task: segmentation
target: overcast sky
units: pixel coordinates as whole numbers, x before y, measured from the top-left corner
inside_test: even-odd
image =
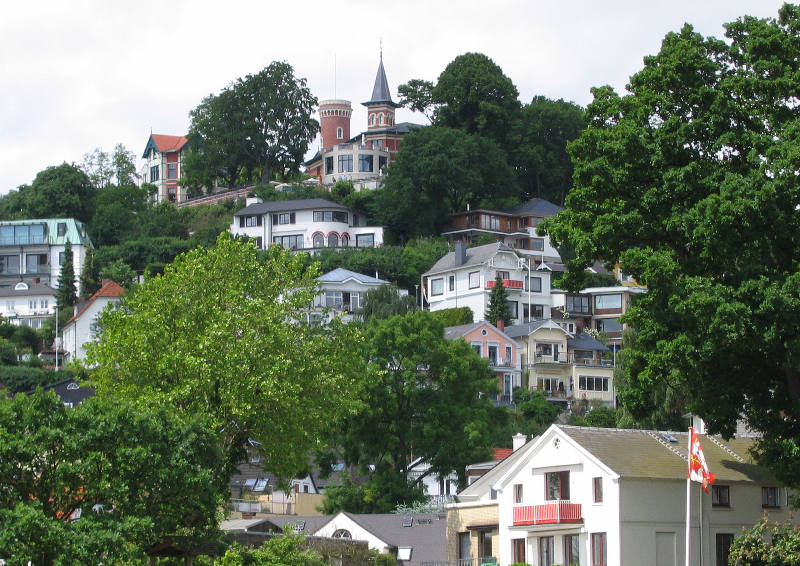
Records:
[[[397,101],[397,86],[415,77],[434,81],[449,62],[464,52],[481,52],[492,58],[515,83],[524,103],[536,95],[568,99],[585,106],[591,99],[589,88],[608,83],[621,92],[630,76],[642,67],[642,56],[657,52],[663,36],[689,22],[702,34],[723,37],[723,24],[745,14],[761,17],[775,17],[782,2],[775,0],[510,0],[472,1],[405,0],[398,2],[370,0],[280,0],[209,2],[204,0],[124,1],[27,1],[6,4],[0,22],[0,194],[32,181],[39,170],[65,162],[81,163],[84,154],[99,146],[108,152],[121,142],[140,158],[150,133],[183,135],[189,127],[189,112],[209,93],[216,93],[235,78],[259,71],[275,59],[289,62],[318,99],[341,97],[353,101],[352,134],[366,128],[366,112],[359,103],[369,99],[378,64],[380,40],[389,84]],[[425,123],[424,117],[400,109],[396,120]]]

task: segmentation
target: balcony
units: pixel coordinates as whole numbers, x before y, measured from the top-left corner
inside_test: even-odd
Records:
[[[510,289],[523,289],[525,283],[521,280],[502,279],[503,287]],[[486,288],[491,289],[494,287],[496,280],[491,280],[486,282]]]
[[[528,364],[528,368],[532,368],[535,364],[573,364],[592,367],[603,367],[610,368],[614,367],[614,360],[598,357],[593,358],[581,356],[576,357],[574,353],[569,352],[567,353],[559,353],[556,355],[536,354],[532,363]]]
[[[573,503],[563,500],[558,500],[539,505],[526,506],[520,505],[513,508],[513,526],[519,526],[549,524],[574,523],[579,523],[583,521],[581,503]]]
[[[496,368],[513,368],[515,365],[511,358],[505,358],[489,357],[489,363],[491,367]]]

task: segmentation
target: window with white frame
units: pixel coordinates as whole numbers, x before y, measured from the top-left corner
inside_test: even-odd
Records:
[[[434,296],[443,295],[444,291],[444,279],[442,278],[430,279],[431,291],[431,295]]]
[[[468,276],[469,280],[469,289],[474,289],[480,286],[480,271],[473,271],[475,272],[470,272]]]
[[[337,139],[343,139],[343,128],[341,127],[337,127],[336,134]]]
[[[622,309],[622,294],[613,294],[611,295],[599,295],[595,296],[595,309]]]
[[[586,391],[605,392],[609,391],[609,378],[600,376],[591,376],[581,375],[579,378],[579,391]]]

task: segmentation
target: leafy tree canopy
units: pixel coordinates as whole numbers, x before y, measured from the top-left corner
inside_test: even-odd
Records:
[[[30,185],[24,185],[0,199],[0,215],[5,219],[58,218],[73,218],[85,222],[90,222],[94,211],[94,199],[96,190],[87,175],[76,165],[64,163],[57,166],[51,166],[38,173]]]
[[[734,541],[730,549],[729,563],[750,566],[781,566],[800,562],[800,530],[790,522],[783,523],[769,522],[769,517],[765,514],[756,525],[740,534]]]
[[[293,255],[275,245],[262,255],[252,243],[234,240],[224,233],[213,249],[197,248],[178,257],[162,274],[145,282],[123,300],[123,308],[103,313],[101,339],[90,348],[89,363],[98,365],[93,374],[100,392],[114,393],[146,405],[169,406],[185,412],[207,414],[220,436],[227,467],[237,464],[247,439],[257,440],[268,469],[283,477],[289,477],[306,467],[308,455],[333,421],[352,406],[354,372],[358,371],[349,348],[358,342],[356,326],[344,326],[335,321],[329,326],[314,327],[300,323],[315,295],[315,269],[306,269],[302,254]]]
[[[309,144],[319,129],[318,122],[311,116],[318,102],[306,85],[305,79],[295,77],[292,66],[284,62],[273,62],[259,73],[235,80],[219,94],[206,97],[197,108],[190,113],[191,121],[189,136],[196,151],[184,164],[188,181],[209,186],[216,179],[222,178],[231,187],[244,175],[246,179],[258,172],[261,183],[266,185],[276,174],[282,178],[286,173],[297,173]]]
[[[531,102],[522,109],[520,124],[520,138],[513,161],[519,176],[521,200],[538,197],[563,206],[567,194],[572,185],[573,166],[566,149],[567,143],[575,140],[586,125],[584,109],[576,104],[562,100],[552,100],[542,96],[535,96]]]
[[[220,457],[215,436],[196,419],[183,419],[167,409],[135,408],[121,400],[90,399],[73,409],[67,409],[53,392],[39,392],[0,400],[0,553],[10,564],[22,566],[30,561],[36,565],[117,563],[121,560],[145,558],[142,550],[169,535],[182,534],[201,541],[216,537],[216,511],[226,486],[215,479],[212,472],[215,461]]]
[[[470,134],[477,134],[492,140],[507,151],[511,147],[512,133],[516,128],[521,106],[517,88],[494,61],[485,55],[478,53],[465,53],[455,58],[439,76],[436,84],[431,91],[430,99],[436,105],[434,125],[458,129]]]
[[[407,294],[401,294],[395,285],[383,285],[367,292],[364,297],[363,304],[358,314],[366,322],[375,319],[384,319],[396,315],[404,315],[417,309],[416,303],[414,297]]]
[[[513,170],[508,165],[505,154],[495,142],[486,137],[447,127],[430,127],[417,130],[405,136],[399,153],[389,168],[384,189],[377,197],[381,213],[381,220],[403,241],[416,236],[438,235],[449,220],[449,214],[465,210],[468,204],[477,205],[515,194],[516,180]]]
[[[687,25],[680,32],[667,34],[657,55],[645,58],[645,67],[631,78],[628,95],[620,96],[609,87],[594,89],[594,102],[588,107],[588,127],[570,147],[575,165],[575,185],[567,198],[567,210],[544,225],[556,242],[567,242],[577,253],[567,266],[575,274],[596,259],[611,265],[620,260],[623,270],[649,289],[633,306],[626,318],[639,332],[628,352],[631,387],[621,400],[635,414],[648,409],[649,392],[663,383],[686,391],[690,410],[708,421],[710,429],[730,436],[742,414],[750,427],[763,433],[757,449],[782,480],[793,486],[800,485],[800,300],[797,295],[800,282],[800,188],[796,175],[800,162],[796,148],[800,140],[800,83],[795,79],[800,71],[800,8],[786,4],[776,20],[744,17],[726,26],[727,41],[703,37]]]
[[[493,407],[486,394],[496,390],[496,381],[486,362],[463,340],[444,339],[444,327],[427,312],[417,312],[381,320],[374,319],[365,332],[368,339],[364,354],[367,364],[358,393],[362,403],[361,410],[340,422],[340,444],[347,462],[376,465],[372,480],[362,491],[361,501],[370,502],[374,511],[389,510],[397,504],[414,498],[422,478],[411,480],[408,467],[413,456],[430,465],[429,474],[445,476],[454,471],[463,483],[465,464],[485,458],[488,435],[491,427]]]

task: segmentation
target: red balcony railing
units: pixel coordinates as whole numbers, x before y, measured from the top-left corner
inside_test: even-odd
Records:
[[[525,283],[521,280],[514,280],[504,279],[502,280],[504,288],[517,289],[522,289]],[[486,288],[489,289],[493,288],[495,284],[495,280],[491,280],[486,282]]]
[[[564,523],[577,523],[583,521],[582,517],[581,504],[560,500],[540,505],[524,506],[518,506],[513,508],[513,522],[514,526]]]

